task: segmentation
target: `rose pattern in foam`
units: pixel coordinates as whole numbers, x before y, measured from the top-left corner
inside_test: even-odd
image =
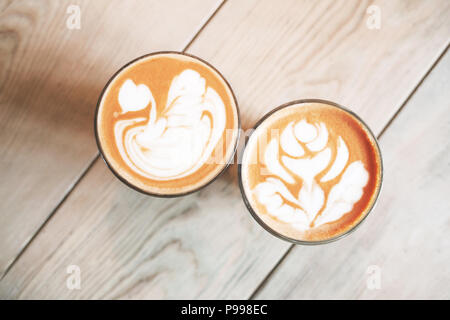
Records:
[[[338,136],[336,146],[336,156],[330,167],[329,165],[332,160],[332,148],[329,144],[329,134],[326,126],[323,122],[311,124],[304,120],[296,122],[290,122],[282,131],[280,136],[270,139],[264,152],[264,162],[271,176],[256,185],[253,191],[258,201],[265,206],[266,210],[269,215],[302,231],[338,220],[345,214],[351,211],[354,204],[363,196],[363,188],[368,182],[369,177],[368,172],[361,161],[355,161],[349,164],[349,150],[343,138]],[[326,198],[320,183],[328,182],[336,178],[335,182]],[[286,186],[298,184],[300,178],[302,185],[298,194],[294,195]],[[315,178],[327,168],[329,168],[319,181]],[[287,154],[280,157],[280,148]],[[310,151],[310,156],[305,156],[305,149]]]
[[[212,88],[207,86],[204,78],[197,72],[187,68],[173,79],[168,93],[166,105],[158,117],[156,103],[151,91],[145,84],[136,85],[131,78],[124,81],[119,91],[118,100],[122,110],[122,114],[145,109],[150,104],[149,116],[117,121],[114,128],[115,141],[121,156],[127,165],[136,173],[147,178],[158,180],[170,180],[185,177],[195,172],[207,162],[221,137],[225,129],[226,119],[226,112],[224,103],[216,91]]]

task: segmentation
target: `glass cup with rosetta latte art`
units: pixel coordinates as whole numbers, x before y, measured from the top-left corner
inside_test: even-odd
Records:
[[[208,63],[194,56],[177,52],[157,52],[135,59],[116,72],[106,85],[98,101],[95,119],[95,131],[97,143],[103,159],[115,175],[129,186],[143,193],[156,196],[169,197],[185,195],[198,190],[210,183],[223,172],[232,160],[236,150],[240,127],[239,113],[237,103],[231,87],[220,73]]]
[[[381,153],[376,139],[368,127],[357,115],[337,104],[325,100],[311,99],[291,102],[281,106],[266,115],[257,124],[248,139],[238,167],[241,191],[245,204],[252,215],[267,231],[280,238],[298,244],[321,244],[336,240],[351,232],[362,222],[375,205],[381,188],[383,171]]]

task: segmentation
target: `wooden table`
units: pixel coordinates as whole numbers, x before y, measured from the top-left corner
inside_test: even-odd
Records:
[[[336,298],[355,299],[378,298],[450,298],[450,54],[447,50],[450,38],[450,0],[377,0],[373,1],[323,0],[229,0],[109,1],[0,0],[0,298],[98,298],[102,299],[155,298],[254,298],[259,299]],[[99,157],[93,134],[93,114],[100,91],[112,73],[130,59],[160,49],[185,51],[201,57],[216,66],[231,83],[239,102],[244,129],[251,127],[263,114],[286,101],[311,97],[333,100],[357,112],[379,136],[385,165],[384,187],[377,208],[357,231],[342,240],[323,246],[294,246],[273,237],[252,220],[242,201],[236,178],[236,166],[230,167],[225,175],[200,192],[178,199],[157,199],[134,192],[114,177]],[[68,284],[80,270],[79,290]]]

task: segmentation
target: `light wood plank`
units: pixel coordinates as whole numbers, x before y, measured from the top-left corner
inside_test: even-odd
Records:
[[[126,188],[110,174],[102,163],[98,161],[60,209],[37,237],[0,284],[0,296],[20,298],[247,298],[285,252],[289,245],[269,235],[253,221],[243,205],[237,185],[234,167],[202,192],[181,199],[156,199],[138,194]],[[384,13],[381,31],[366,29],[366,8],[372,1],[285,1],[281,2],[267,1],[230,1],[225,4],[192,45],[189,51],[212,62],[230,81],[237,94],[245,127],[249,127],[264,113],[277,105],[292,99],[311,97],[327,98],[348,105],[364,117],[375,130],[380,131],[447,45],[450,22],[450,4],[446,1],[377,1]],[[79,265],[82,271],[82,289],[70,291],[66,287],[66,267],[71,264]]]
[[[98,96],[103,86],[116,69],[128,61],[140,55],[157,50],[182,50],[189,42],[222,1],[204,1],[200,0],[140,1],[53,1],[29,1],[1,2],[0,9],[0,175],[0,277],[48,216],[74,184],[87,166],[98,155],[93,134],[93,116]],[[67,7],[76,4],[81,8],[81,28],[72,30],[66,28]]]
[[[385,167],[384,189],[376,209],[358,231],[348,238],[334,244],[314,248],[295,247],[256,297],[261,299],[280,298],[296,299],[307,298],[365,299],[369,298],[390,299],[450,299],[450,293],[450,204],[448,197],[450,182],[450,73],[450,53],[447,53],[380,139]],[[366,285],[377,277],[368,266],[376,265],[380,272],[380,288]]]

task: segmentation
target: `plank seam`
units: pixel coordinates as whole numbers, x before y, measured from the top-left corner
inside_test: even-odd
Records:
[[[447,44],[444,49],[438,56],[436,60],[432,64],[429,68],[427,72],[425,73],[424,74],[416,85],[411,91],[397,110],[394,114],[389,120],[380,132],[378,136],[378,140],[380,138],[390,126],[414,95],[418,89],[433,70],[435,67],[441,60],[445,55],[449,49],[450,43],[447,43]]]
[[[187,51],[190,47],[195,41],[201,33],[212,20],[224,5],[227,1],[228,0],[223,0],[219,5],[208,18],[205,22],[198,30],[194,35],[191,40],[187,43],[182,51],[183,52]]]
[[[9,265],[8,265],[0,279],[0,282],[12,268],[27,249],[40,232],[48,223],[53,216],[57,211],[64,203],[73,191],[78,185],[99,158],[99,154],[98,153],[91,161],[86,168],[76,180],[72,186],[70,187],[61,200],[56,206],[50,213],[44,221],[39,227],[20,251]]]
[[[285,259],[290,252],[291,252],[295,245],[291,244],[290,246],[284,254],[266,276],[260,283],[252,293],[249,298],[249,300],[254,300],[255,296],[259,293],[260,290],[262,290],[270,279],[274,272],[276,272],[276,271],[279,266]]]

